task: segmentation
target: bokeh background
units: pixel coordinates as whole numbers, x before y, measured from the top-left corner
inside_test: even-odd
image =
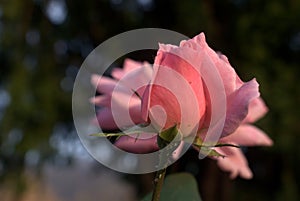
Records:
[[[191,37],[204,31],[209,45],[227,55],[235,69],[243,80],[249,80],[255,76],[259,82],[262,95],[270,109],[268,115],[256,124],[265,130],[274,141],[274,146],[270,148],[257,147],[244,149],[255,176],[252,180],[230,180],[227,174],[218,169],[214,161],[207,159],[199,161],[195,152],[190,151],[174,165],[169,168],[169,172],[176,171],[188,171],[195,175],[199,183],[199,190],[204,201],[229,200],[284,200],[295,201],[300,199],[300,161],[299,136],[300,90],[298,82],[300,75],[300,0],[190,0],[186,1],[174,0],[92,0],[88,1],[74,0],[0,0],[0,193],[0,201],[26,201],[47,200],[56,201],[111,200],[138,200],[152,189],[153,174],[139,175],[131,175],[121,174],[108,169],[93,160],[82,147],[73,125],[71,105],[72,88],[75,77],[84,59],[100,43],[115,35],[132,29],[150,27],[170,29]]]

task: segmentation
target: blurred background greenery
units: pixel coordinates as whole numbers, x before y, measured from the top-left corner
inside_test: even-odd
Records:
[[[221,172],[212,160],[197,160],[197,154],[191,151],[170,168],[169,171],[188,171],[194,174],[199,181],[199,189],[204,201],[225,200],[284,200],[295,201],[300,199],[300,162],[299,137],[300,89],[297,82],[300,76],[300,0],[191,0],[187,1],[171,0],[93,0],[89,1],[71,0],[0,0],[0,186],[0,199],[5,201],[34,200],[52,200],[56,201],[83,200],[137,200],[151,189],[153,174],[141,175],[125,175],[107,169],[91,159],[82,147],[73,126],[71,106],[71,98],[73,83],[79,68],[90,51],[105,40],[115,35],[132,29],[150,27],[170,29],[191,37],[204,31],[210,46],[223,52],[227,56],[243,80],[248,80],[254,77],[259,81],[262,95],[270,109],[268,115],[256,124],[262,128],[271,136],[275,143],[272,148],[250,148],[244,149],[255,177],[249,181],[238,179],[231,181],[226,173]]]

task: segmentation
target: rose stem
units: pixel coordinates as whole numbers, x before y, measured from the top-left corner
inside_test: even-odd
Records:
[[[162,169],[158,171],[157,170],[156,176],[154,182],[154,188],[152,196],[152,201],[158,201],[160,200],[160,196],[164,180],[164,179],[166,172],[166,168],[164,168]]]

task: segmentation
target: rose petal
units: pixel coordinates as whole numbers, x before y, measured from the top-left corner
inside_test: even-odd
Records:
[[[165,45],[160,45],[160,50],[159,50],[155,60],[154,70],[154,74],[151,86],[147,91],[147,95],[143,95],[143,102],[142,109],[143,117],[149,117],[149,109],[154,106],[158,105],[163,108],[164,112],[167,116],[167,121],[163,128],[168,128],[176,124],[184,126],[190,125],[191,128],[200,122],[200,117],[202,117],[205,111],[205,99],[204,95],[201,75],[199,73],[195,68],[184,59],[173,53],[177,51],[182,51],[179,49],[172,51],[173,46]],[[159,123],[160,121],[161,114],[153,112],[151,114]]]
[[[138,68],[142,67],[145,63],[140,62],[132,60],[133,59],[125,59],[124,61],[124,65],[123,63],[125,73],[131,72],[130,71],[135,69]]]
[[[226,171],[230,172],[230,178],[233,179],[239,176],[245,179],[250,179],[254,176],[253,175],[249,167],[248,168],[248,164],[247,160],[242,152],[239,148],[227,147],[221,147],[215,149],[220,153],[225,155],[226,157],[224,158],[220,157],[216,158],[218,166],[224,171]]]
[[[123,69],[119,68],[114,68],[111,73],[112,77],[118,80],[120,80],[123,76],[127,74],[131,71],[139,68],[143,68],[143,67],[148,65],[148,63],[144,62],[145,63],[135,61],[130,59],[126,59],[124,60]]]
[[[109,108],[102,108],[102,109],[98,111],[97,116],[97,121],[102,130],[113,130],[118,129],[118,127],[115,122],[111,111]]]
[[[117,146],[117,147],[125,151],[138,154],[143,154],[153,152],[159,150],[159,148],[157,144],[157,136],[147,139],[138,139],[128,136],[122,136],[113,144]]]
[[[95,74],[93,76],[92,74],[91,80],[92,84],[96,87],[98,92],[101,93],[107,94],[111,94],[115,87],[117,82],[114,80],[110,78],[104,76],[100,76]]]
[[[234,132],[245,118],[247,116],[248,112],[248,108],[250,101],[259,96],[258,86],[259,86],[255,79],[252,80],[244,84],[237,90],[228,97],[227,102],[227,107],[226,118],[224,128],[222,135],[223,136],[225,136]]]
[[[259,97],[254,99],[250,102],[248,114],[244,122],[249,122],[251,123],[256,121],[265,115],[268,111],[268,109],[263,100],[261,97]]]
[[[111,103],[111,96],[105,95],[101,95],[97,96],[90,98],[90,102],[93,104],[97,105],[98,106],[102,106],[109,107]]]
[[[141,66],[132,70],[124,75],[120,80],[119,79],[118,85],[121,85],[127,89],[130,93],[131,95],[135,90],[141,97],[143,94],[146,86],[150,83],[152,74],[153,74],[153,70],[151,66],[149,65],[145,65],[147,66]]]
[[[120,80],[125,74],[125,71],[123,69],[119,68],[114,68],[111,73],[112,77],[116,79],[116,80]]]
[[[240,80],[235,71],[230,64],[226,56],[217,53],[212,49],[209,47],[206,41],[204,33],[200,33],[200,34],[196,36],[192,39],[187,41],[182,41],[180,45],[182,47],[189,47],[199,52],[204,51],[208,54],[209,57],[214,63],[223,80],[225,90],[227,95],[229,95],[234,92],[237,88],[237,80]]]
[[[120,128],[122,128],[141,123],[142,122],[141,113],[141,104],[140,100],[136,98],[131,98],[128,103],[127,101],[129,100],[124,99],[127,97],[119,95],[118,98],[120,99],[114,98],[112,101],[112,112],[114,115],[114,120]]]
[[[261,130],[254,126],[247,124],[241,124],[243,125],[239,126],[237,130],[233,133],[221,139],[224,142],[232,143],[244,146],[259,146],[257,145],[266,146],[271,146],[273,143],[271,139]]]
[[[119,99],[113,99],[113,109],[105,107],[100,109],[97,114],[97,119],[101,128],[105,130],[111,130],[129,127],[135,124],[139,124],[143,122],[142,118],[141,117],[141,104],[139,99],[135,98],[131,98],[130,103],[129,105],[128,105]]]

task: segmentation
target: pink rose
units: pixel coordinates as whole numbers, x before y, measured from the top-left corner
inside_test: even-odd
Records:
[[[147,82],[151,79],[151,83],[146,89],[142,88],[138,90],[138,94],[142,97],[142,100],[128,92],[127,94],[130,98],[129,111],[134,124],[146,122],[154,123],[158,128],[163,130],[175,125],[179,125],[184,136],[186,136],[196,127],[198,131],[198,136],[204,138],[206,134],[205,132],[210,124],[212,107],[208,89],[203,78],[206,74],[201,74],[203,65],[211,65],[215,67],[221,78],[224,87],[226,99],[226,114],[225,123],[221,134],[220,143],[228,143],[245,146],[252,146],[259,145],[268,146],[272,145],[272,140],[262,131],[250,124],[263,117],[268,110],[263,101],[259,96],[258,84],[255,79],[245,83],[240,79],[224,55],[219,54],[212,50],[206,43],[204,34],[202,33],[192,39],[181,42],[179,47],[171,45],[167,45],[161,44],[155,59],[153,71],[148,66],[144,66],[140,63],[134,62],[130,60],[126,60],[123,69],[114,70],[112,74],[113,79],[102,77],[93,76],[92,81],[102,95],[94,98],[92,101],[96,104],[102,106],[98,114],[98,122],[103,129],[118,129],[113,117],[110,103],[118,96],[111,97],[112,91],[121,77],[127,74],[135,68],[137,78],[144,78]],[[231,173],[231,178],[238,176],[248,179],[252,177],[252,173],[248,166],[247,161],[240,149],[232,147],[219,147],[215,149],[220,153],[225,155],[225,158],[215,158],[221,169]],[[131,137],[123,136],[115,144],[120,148],[131,152],[140,153],[145,153],[158,150],[155,136],[148,139],[140,139],[136,140]],[[132,79],[126,85],[134,89],[136,82]],[[120,106],[120,114],[124,110],[128,110],[128,105]],[[123,126],[129,126],[130,122],[126,125],[125,119]]]

